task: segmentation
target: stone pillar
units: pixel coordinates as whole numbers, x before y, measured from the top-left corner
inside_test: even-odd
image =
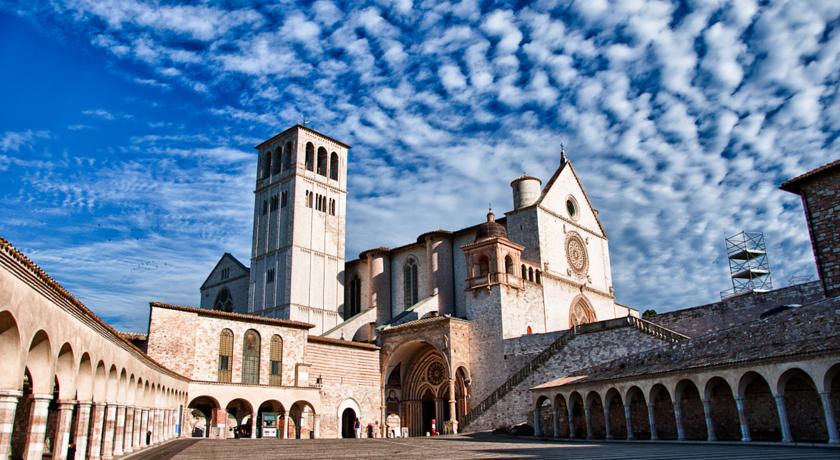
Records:
[[[655,407],[653,403],[647,405],[648,411],[649,422],[651,435],[651,440],[658,440],[658,434],[656,429],[655,412]]]
[[[257,431],[258,427],[257,426],[257,420],[256,413],[252,413],[251,420],[250,419],[251,425],[251,433],[250,437],[253,439],[256,439]]]
[[[789,423],[786,412],[784,395],[774,395],[780,425],[782,433],[782,442],[788,443],[793,441],[790,429]]]
[[[679,400],[675,398],[673,405],[676,424],[677,434],[677,441],[685,441],[685,437],[684,426],[682,418],[681,408]]]
[[[286,413],[283,418],[283,430],[282,439],[287,439],[288,437],[288,433],[289,415],[290,414]]]
[[[79,401],[76,421],[75,442],[76,450],[75,459],[86,459],[88,448],[88,441],[90,421],[92,401]]]
[[[314,439],[320,439],[320,416],[321,415],[317,414],[313,416],[314,420],[314,424],[313,431],[314,435],[313,436]]]
[[[53,454],[52,458],[56,460],[63,460],[67,458],[68,451],[72,429],[72,420],[73,410],[76,404],[76,400],[60,400],[58,406],[58,416],[56,426]]]
[[[159,408],[150,409],[150,430],[152,431],[152,435],[151,444],[156,445],[160,443],[160,428],[161,416]]]
[[[591,410],[589,407],[585,407],[584,410],[586,430],[586,439],[593,439],[594,436],[593,433],[591,415]]]
[[[712,418],[712,413],[710,401],[704,400],[702,402],[704,411],[705,421],[707,432],[707,441],[717,441],[716,437],[713,419]]]
[[[140,441],[138,445],[142,447],[146,447],[148,445],[147,441],[148,421],[148,409],[144,408],[140,410],[141,417],[140,415]]]
[[[98,402],[93,405],[93,420],[91,424],[91,432],[89,440],[89,459],[101,459],[103,431],[105,414],[105,404],[101,402]]]
[[[142,408],[138,407],[133,408],[134,421],[132,426],[133,428],[133,434],[132,449],[135,450],[142,448],[141,437],[142,430],[141,426]]]
[[[455,380],[450,378],[449,381],[449,398],[448,405],[449,403],[450,421],[449,419],[452,429],[452,434],[458,434],[458,425],[456,408],[455,389]],[[555,426],[556,424],[556,416],[555,418]]]
[[[749,442],[751,441],[748,421],[745,412],[745,407],[743,399],[739,397],[735,399],[739,418],[742,436],[742,442]]]
[[[126,454],[133,452],[134,430],[135,432],[134,421],[134,406],[126,406],[125,411],[125,423],[124,432],[123,449]]]
[[[126,414],[126,406],[121,404],[116,406],[116,421],[115,428],[114,451],[114,456],[119,456],[123,455],[124,451],[123,447],[124,443],[125,418]]]
[[[163,442],[169,440],[170,414],[168,409],[161,409],[162,420],[161,423],[161,441]]]
[[[836,420],[834,418],[830,395],[829,391],[820,394],[825,417],[826,425],[829,437],[829,444],[836,444],[840,443],[840,436],[838,436],[838,432]]]
[[[635,435],[633,431],[631,414],[632,414],[630,404],[626,404],[624,407],[625,419],[626,423],[627,437],[628,440],[635,440]]]
[[[22,392],[16,391],[5,390],[0,392],[0,459],[8,459],[11,455],[11,444],[12,432],[18,403],[22,395]]]
[[[114,452],[114,441],[116,424],[117,406],[114,404],[108,403],[105,408],[105,426],[103,433],[101,457],[104,459],[108,459],[113,458]]]
[[[541,412],[540,408],[535,408],[534,411],[534,436],[541,436],[542,434],[541,423]]]
[[[570,440],[575,438],[573,412],[573,405],[568,403],[567,408],[568,415],[569,431],[569,436]]]
[[[603,409],[604,414],[605,428],[605,438],[608,440],[612,440],[613,436],[611,431],[611,427],[609,413],[609,406],[605,405]]]
[[[552,406],[553,417],[552,418],[553,437],[558,439],[560,428],[559,430],[560,425],[559,418],[559,412],[556,407]]]
[[[25,458],[34,459],[41,459],[43,454],[49,405],[52,399],[52,394],[32,394],[32,404],[29,416],[29,427],[25,442]]]

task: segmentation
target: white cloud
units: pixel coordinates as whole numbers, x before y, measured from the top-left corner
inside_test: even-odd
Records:
[[[497,10],[488,15],[481,26],[490,36],[502,38],[496,46],[497,51],[501,53],[512,53],[517,50],[522,40],[523,36],[514,23],[514,16],[511,11]]]
[[[5,131],[0,138],[0,151],[7,152],[17,151],[30,146],[38,139],[49,138],[49,132],[42,130],[35,131],[31,130],[27,130],[25,131]]]

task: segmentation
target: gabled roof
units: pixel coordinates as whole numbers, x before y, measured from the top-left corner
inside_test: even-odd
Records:
[[[246,314],[207,309],[191,306],[180,306],[154,301],[149,304],[151,308],[159,308],[194,313],[200,316],[205,316],[244,322],[272,325],[308,330],[316,326],[312,324],[298,321],[281,319],[267,317],[250,314]]]
[[[236,257],[226,251],[221,257],[217,263],[208,275],[204,282],[202,283],[201,288],[202,289],[208,284],[212,276],[216,271],[224,260],[228,258],[241,268],[247,273],[250,273],[250,269],[239,261]]]
[[[800,187],[801,184],[806,181],[828,173],[840,167],[840,159],[834,161],[809,171],[785,182],[780,187],[780,189],[793,193],[799,193]]]
[[[597,224],[605,238],[607,234],[601,222],[595,207],[592,205],[591,201],[576,172],[570,160],[566,160],[558,168],[543,189],[541,194],[537,201],[532,206],[540,206],[545,198],[548,192],[554,184],[566,167],[570,168],[571,172],[582,192],[587,204],[592,211]]]

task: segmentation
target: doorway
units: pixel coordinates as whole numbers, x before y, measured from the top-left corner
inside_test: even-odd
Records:
[[[422,431],[421,436],[432,432],[432,421],[436,415],[435,402],[433,394],[430,390],[426,390],[422,399]]]
[[[348,408],[343,411],[342,416],[342,425],[341,430],[342,438],[355,438],[354,426],[356,418],[356,414],[354,410],[350,408]]]

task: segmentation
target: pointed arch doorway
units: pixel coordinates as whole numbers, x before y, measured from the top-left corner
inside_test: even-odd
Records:
[[[355,432],[354,427],[357,416],[355,412],[352,408],[346,408],[343,412],[341,418],[341,434],[342,438],[355,438]]]

